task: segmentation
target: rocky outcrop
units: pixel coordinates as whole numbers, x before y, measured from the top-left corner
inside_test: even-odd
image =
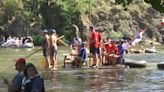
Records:
[[[82,19],[82,23],[86,26],[84,27],[89,27],[89,25],[101,26],[103,27],[105,31],[105,35],[114,35],[110,33],[116,33],[116,36],[114,37],[120,38],[125,35],[131,37],[133,37],[141,31],[138,29],[144,29],[146,26],[148,29],[144,35],[143,35],[145,40],[149,40],[156,41],[162,43],[164,42],[164,30],[163,26],[158,26],[161,22],[162,17],[164,14],[161,13],[155,10],[148,4],[143,1],[145,0],[133,0],[128,6],[124,7],[123,7],[120,5],[116,5],[115,0],[100,0],[102,1],[98,1],[92,5],[91,10],[88,14],[88,15],[83,15]],[[85,18],[83,17],[85,16]],[[119,34],[121,35],[118,35]]]

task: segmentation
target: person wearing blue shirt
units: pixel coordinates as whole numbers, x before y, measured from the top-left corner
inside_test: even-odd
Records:
[[[85,43],[82,43],[81,47],[77,56],[76,58],[75,56],[74,64],[76,68],[77,66],[79,69],[86,60],[88,56],[85,45]]]
[[[80,49],[79,53],[79,57],[84,58],[82,59],[86,60],[88,56],[87,53],[85,46],[85,44],[83,43],[81,48]]]
[[[118,50],[119,54],[118,52],[119,58],[117,62],[119,64],[123,64],[124,62],[125,49],[124,49],[123,45],[123,41],[121,40],[120,39],[119,44],[117,47],[118,47]]]
[[[30,63],[26,65],[24,72],[25,77],[23,78],[21,88],[21,92],[45,92],[44,85],[44,81],[43,80],[39,75],[37,71],[35,66],[31,63]]]

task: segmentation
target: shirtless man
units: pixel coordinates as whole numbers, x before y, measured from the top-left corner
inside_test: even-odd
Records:
[[[43,55],[44,57],[45,62],[45,66],[43,67],[48,68],[49,68],[49,64],[48,60],[49,52],[50,42],[50,38],[48,34],[48,30],[45,29],[43,32],[44,34],[44,40],[42,44]]]
[[[51,35],[50,51],[50,58],[51,64],[51,68],[56,69],[57,67],[57,47],[58,49],[57,45],[58,37],[56,33],[56,30],[55,29],[51,29],[52,34]]]

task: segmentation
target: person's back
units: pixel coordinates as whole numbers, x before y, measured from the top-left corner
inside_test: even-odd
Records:
[[[119,55],[116,57],[117,61],[116,63],[119,64],[123,64],[124,62],[125,49],[124,49],[123,45],[123,41],[120,41],[118,47],[117,45],[117,50],[116,55]]]
[[[21,90],[22,88],[21,92],[45,92],[44,85],[44,80],[39,76],[35,76],[34,78],[30,80],[25,77],[24,78],[22,82],[22,85]],[[37,89],[36,90],[36,88],[37,88]]]
[[[52,35],[51,33],[50,40],[51,40],[50,43],[50,57],[51,67],[52,69],[56,69],[57,67],[57,47],[58,49],[57,45],[58,37],[56,33],[56,30],[55,29],[51,29]]]
[[[58,38],[56,34],[57,33],[53,33],[51,36],[51,46],[55,49],[57,50],[57,44]]]
[[[79,56],[85,60],[86,60],[88,55],[87,54],[85,47],[81,47],[79,52]]]
[[[44,37],[42,44],[42,49],[45,63],[44,68],[48,68],[49,66],[48,58],[49,54],[50,40],[50,38],[48,34],[48,30],[46,28],[44,31],[43,29]]]
[[[119,57],[123,57],[125,53],[125,51],[124,47],[121,45],[116,46],[118,47],[118,53],[117,54],[121,56]]]

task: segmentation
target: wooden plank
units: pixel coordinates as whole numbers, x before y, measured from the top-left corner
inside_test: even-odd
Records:
[[[116,69],[116,70],[120,69],[124,69],[126,67],[123,65],[118,66],[114,66],[108,65],[110,66],[105,66],[91,67],[87,67],[85,66],[80,68],[68,67],[62,68],[65,70],[93,70],[96,69],[94,70],[101,69],[110,69],[108,70]]]
[[[108,65],[110,66],[99,66],[98,69],[118,69],[125,68],[125,66],[124,65],[114,66]]]

